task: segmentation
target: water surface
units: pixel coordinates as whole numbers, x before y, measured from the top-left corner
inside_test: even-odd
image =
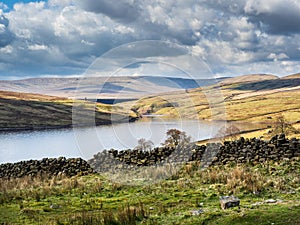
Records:
[[[34,131],[28,131],[5,133],[0,133],[0,163],[13,162],[32,159],[41,159],[45,157],[57,157],[61,156],[70,157],[81,157],[85,159],[89,159],[96,153],[105,149],[126,149],[136,147],[138,139],[143,138],[150,140],[158,147],[165,139],[165,134],[168,129],[174,128],[185,131],[194,140],[206,139],[214,136],[221,125],[216,123],[195,121],[191,120],[179,121],[163,121],[158,118],[145,122],[138,122],[126,124],[117,124],[87,128],[69,129]]]

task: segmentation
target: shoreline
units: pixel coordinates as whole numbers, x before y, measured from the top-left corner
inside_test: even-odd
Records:
[[[67,125],[47,126],[42,126],[28,127],[14,128],[16,127],[10,128],[0,128],[0,134],[6,132],[11,132],[30,131],[36,131],[55,130],[63,129],[80,128],[85,128],[97,126],[103,126],[110,125],[114,123],[124,123],[128,122],[131,123],[136,121],[139,119],[132,117],[131,116],[128,120],[122,121],[114,121],[100,122],[92,124],[83,124],[75,125],[71,124]]]
[[[83,128],[88,128],[96,126],[105,126],[110,125],[114,123],[118,123],[120,124],[128,122],[130,123],[140,121],[144,118],[145,119],[154,119],[157,117],[147,117],[139,118],[135,117],[131,117],[127,120],[123,121],[114,121],[100,122],[93,124],[85,124],[75,125],[71,124],[67,125],[43,126],[39,126],[17,127],[0,127],[0,134],[7,132],[11,132],[12,133],[16,132],[31,131],[37,131],[58,130],[62,129]],[[270,124],[271,123],[261,122],[252,122],[244,121],[246,122],[240,121],[233,121],[219,120],[215,121],[209,120],[201,120],[204,122],[228,123],[229,124],[233,123],[237,125],[250,125],[250,124],[254,125],[257,124],[264,125],[267,127],[261,127],[249,129],[241,129],[241,131],[236,135],[248,134],[253,132],[262,131],[270,128],[266,126]],[[196,142],[200,143],[204,142],[217,140],[219,138],[207,138],[205,139],[197,140]],[[189,120],[188,118],[185,120]],[[173,119],[171,120],[175,120],[177,119]]]

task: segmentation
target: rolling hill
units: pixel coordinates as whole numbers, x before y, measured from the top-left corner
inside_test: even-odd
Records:
[[[240,83],[255,82],[265,81],[272,80],[277,80],[278,78],[277,76],[269,74],[249,74],[247,75],[243,75],[235,77],[227,78],[220,82],[220,86],[225,85]]]
[[[128,122],[128,120],[134,120],[134,118],[127,113],[123,113],[121,109],[112,110],[112,106],[97,103],[95,108],[95,104],[92,102],[77,100],[75,101],[75,105],[80,106],[82,110],[78,110],[76,124],[73,122],[72,113],[74,101],[70,99],[60,97],[26,93],[0,91],[0,130],[19,130],[40,129],[61,128],[72,127],[72,125],[83,126],[83,125],[87,126],[92,124],[80,124],[80,121],[91,121],[97,124],[110,124],[114,120],[113,122]],[[92,120],[87,120],[90,116]]]
[[[249,75],[226,79],[218,84],[200,88],[191,89],[187,91],[179,91],[166,93],[159,95],[154,95],[143,98],[136,102],[133,108],[142,115],[149,114],[160,115],[169,118],[182,118],[212,120],[220,120],[243,123],[264,124],[264,128],[273,123],[275,118],[281,114],[285,116],[288,121],[295,124],[300,121],[300,78],[294,75],[281,78],[271,75]]]
[[[214,84],[224,79],[225,78],[211,79],[200,79],[196,80],[185,78],[157,77],[141,76],[118,76],[113,77],[98,77],[76,78],[35,78],[20,80],[4,81],[0,81],[0,90],[5,91],[32,93],[57,96],[69,98],[91,99],[100,98],[106,99],[115,98],[136,99],[151,94],[188,89]]]
[[[72,113],[73,99],[59,96],[74,97],[76,90],[78,98],[100,98],[97,94],[101,88],[100,97],[105,99],[114,98],[126,98],[135,100],[112,105],[97,103],[96,108],[96,124],[106,124],[114,120],[121,122],[135,119],[134,111],[141,115],[149,114],[160,115],[170,118],[182,118],[212,120],[221,120],[241,122],[261,123],[270,124],[276,116],[283,114],[292,124],[300,120],[300,81],[299,74],[279,78],[273,75],[256,74],[236,77],[206,80],[194,80],[177,78],[139,77],[113,77],[109,79],[105,78],[90,78],[81,80],[81,86],[77,88],[78,78],[38,78],[15,81],[1,81],[1,89],[13,89],[20,92],[0,91],[0,129],[26,129],[68,127],[72,126]],[[94,112],[94,102],[78,99],[74,100],[90,115]],[[35,93],[40,92],[54,93],[52,95],[33,94],[19,93],[23,91],[30,91]],[[82,118],[86,118],[83,112]]]

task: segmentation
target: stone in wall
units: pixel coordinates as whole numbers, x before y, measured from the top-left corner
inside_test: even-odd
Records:
[[[212,143],[205,145],[198,146],[194,144],[187,145],[183,148],[172,148],[158,147],[148,152],[145,152],[137,150],[124,150],[120,151],[112,149],[108,151],[99,152],[92,159],[88,161],[95,170],[99,172],[105,172],[115,170],[132,168],[135,166],[146,166],[159,165],[165,163],[180,163],[190,161],[200,161],[203,166],[236,163],[259,163],[267,161],[274,161],[286,159],[290,159],[294,157],[300,157],[300,144],[299,139],[293,138],[289,140],[283,134],[273,137],[267,141],[255,138],[250,139],[241,137],[240,139],[231,142],[227,141],[222,145],[218,143]]]
[[[80,158],[71,158],[67,159],[64,157],[60,157],[58,158],[45,158],[41,160],[34,160],[22,161],[15,163],[8,163],[0,165],[0,178],[18,178],[26,176],[36,176],[42,174],[50,177],[55,176],[59,174],[63,174],[69,177],[74,176],[79,174],[84,175],[89,174],[94,172],[88,163],[84,160]]]

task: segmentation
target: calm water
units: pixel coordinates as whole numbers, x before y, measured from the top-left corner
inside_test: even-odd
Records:
[[[101,126],[89,128],[71,129],[39,131],[30,131],[14,133],[0,133],[0,163],[13,162],[32,159],[40,159],[46,157],[57,157],[61,156],[70,157],[81,157],[85,159],[89,159],[96,153],[104,149],[108,149],[112,148],[119,149],[126,149],[136,147],[138,139],[143,138],[150,140],[157,146],[161,144],[165,138],[165,134],[168,129],[174,128],[185,131],[194,140],[206,139],[214,136],[221,125],[207,122],[191,121],[163,121],[159,119],[155,119],[147,122],[140,122],[125,124],[121,124],[106,126]]]

